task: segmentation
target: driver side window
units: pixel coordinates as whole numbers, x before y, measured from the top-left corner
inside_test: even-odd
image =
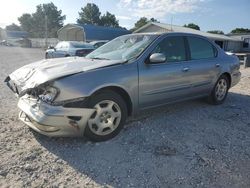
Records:
[[[165,55],[166,57],[167,62],[173,62],[184,61],[187,59],[186,54],[184,39],[183,37],[178,36],[174,36],[172,37],[167,37],[161,41],[153,51],[152,54],[155,53],[161,53]]]

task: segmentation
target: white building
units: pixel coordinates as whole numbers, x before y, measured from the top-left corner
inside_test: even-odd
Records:
[[[107,40],[111,40],[119,36],[131,33],[131,32],[123,28],[119,28],[100,26],[88,24],[67,24],[58,30],[57,35],[58,33],[58,39],[62,41],[83,41],[87,42],[94,41]]]
[[[235,38],[235,39],[243,41],[243,46],[241,51],[244,52],[250,52],[250,34],[248,33],[249,34],[245,33],[247,34],[241,33],[237,34],[229,34],[228,36],[232,37],[230,38]]]
[[[158,23],[154,22],[150,22],[148,23],[134,32],[135,33],[156,32],[158,33],[173,32],[180,32],[191,33],[201,35],[206,37],[212,40],[216,43],[222,48],[226,51],[232,51],[237,52],[242,50],[243,46],[243,41],[240,39],[224,35],[220,34],[215,34],[204,32],[197,30],[185,27],[168,24]]]

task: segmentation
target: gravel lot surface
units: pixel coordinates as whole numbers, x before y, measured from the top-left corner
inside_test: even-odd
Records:
[[[18,119],[17,100],[13,94],[3,83],[4,78],[18,67],[43,58],[45,53],[39,49],[30,49],[10,47],[0,47],[0,160],[0,187],[137,187],[181,187],[185,188],[192,187],[233,187],[250,188],[250,182],[250,68],[242,69],[243,77],[240,83],[231,89],[225,104],[218,106],[209,105],[202,100],[198,100],[180,103],[144,112],[137,117],[129,119],[124,130],[115,139],[102,143],[92,143],[82,138],[49,138],[33,132]]]

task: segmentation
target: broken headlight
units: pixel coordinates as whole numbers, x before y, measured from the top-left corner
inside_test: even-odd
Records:
[[[55,87],[51,86],[46,86],[43,88],[38,88],[42,90],[42,92],[38,95],[39,99],[40,99],[44,102],[49,103],[53,102],[58,95],[59,94],[59,90]]]

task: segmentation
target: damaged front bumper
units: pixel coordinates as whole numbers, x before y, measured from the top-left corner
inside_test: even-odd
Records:
[[[51,136],[83,136],[84,131],[88,120],[95,110],[96,109],[80,108],[67,108],[60,106],[54,106],[38,100],[30,98],[25,95],[19,99],[18,106],[21,110],[18,118],[31,128],[36,131],[44,135]]]

